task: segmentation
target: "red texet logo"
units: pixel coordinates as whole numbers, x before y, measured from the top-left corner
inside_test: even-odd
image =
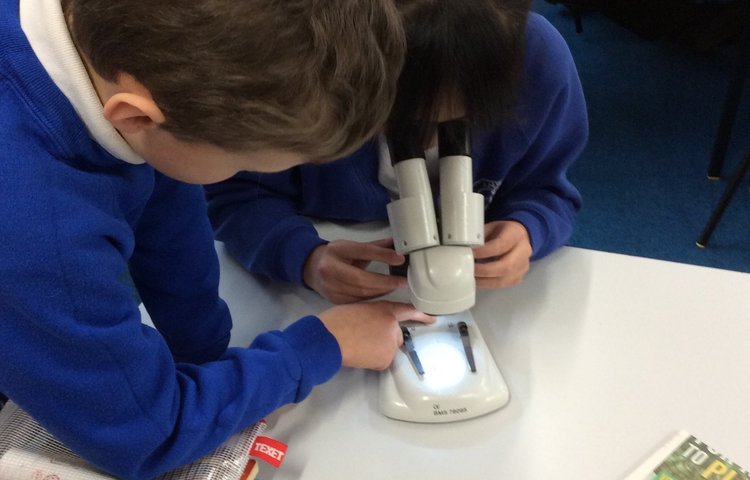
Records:
[[[279,441],[268,437],[258,436],[251,447],[250,455],[265,461],[275,467],[278,468],[281,464],[288,448],[287,445]]]

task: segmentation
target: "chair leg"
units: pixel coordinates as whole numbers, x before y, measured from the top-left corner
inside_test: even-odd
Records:
[[[710,218],[704,228],[696,244],[698,247],[703,248],[707,245],[712,234],[728,205],[750,166],[750,152],[747,153],[730,180],[719,202],[712,213]]]
[[[579,34],[583,32],[582,17],[580,8],[576,7],[573,11],[575,28],[576,29],[576,33],[580,33]]]
[[[736,66],[730,81],[721,116],[708,168],[707,175],[709,179],[720,179],[723,165],[744,86],[750,64],[750,26],[745,28],[739,43],[739,48]]]
[[[582,17],[582,13],[587,3],[594,3],[589,0],[544,0],[548,3],[553,4],[561,4],[569,10],[573,15],[576,32],[580,34],[583,32]]]

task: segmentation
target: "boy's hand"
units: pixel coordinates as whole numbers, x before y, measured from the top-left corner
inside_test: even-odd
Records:
[[[371,302],[337,306],[323,312],[318,316],[329,331],[334,335],[340,346],[343,366],[348,367],[381,370],[388,368],[403,340],[399,322],[409,320],[414,320],[426,323],[434,323],[435,318],[417,311],[414,307],[408,304],[385,301]]]
[[[496,221],[485,224],[485,244],[473,249],[475,259],[480,261],[475,263],[476,287],[489,289],[509,287],[520,283],[529,269],[530,260],[532,249],[528,233],[523,225],[515,221]]]
[[[378,261],[394,267],[405,262],[405,257],[396,253],[391,247],[393,239],[382,239],[368,243],[364,243],[342,240],[335,241],[317,247],[309,256],[304,267],[303,278],[306,285],[334,304],[350,303],[370,299],[387,294],[396,289],[406,286],[406,278],[399,276],[387,275],[366,271],[371,261]]]

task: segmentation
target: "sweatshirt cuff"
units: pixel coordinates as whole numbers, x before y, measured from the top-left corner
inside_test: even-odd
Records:
[[[545,224],[537,215],[532,212],[526,211],[516,211],[502,220],[513,220],[522,224],[526,229],[529,235],[529,238],[532,249],[532,253],[531,260],[536,260],[544,256],[548,253],[544,251],[543,247],[547,233]]]
[[[339,371],[342,365],[342,360],[340,348],[336,339],[325,326],[319,318],[311,315],[302,318],[286,328],[283,332],[292,349],[297,352],[302,372],[298,393],[295,401],[300,401],[308,395],[312,388],[329,380]]]
[[[276,258],[285,258],[282,268],[283,279],[300,285],[304,285],[303,277],[305,263],[313,249],[320,245],[327,243],[327,241],[321,238],[314,229],[310,230],[299,228],[286,233],[286,238],[283,242],[283,247],[280,245]]]

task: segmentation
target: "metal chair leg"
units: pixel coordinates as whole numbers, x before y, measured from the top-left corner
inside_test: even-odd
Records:
[[[746,26],[740,40],[736,66],[730,81],[722,112],[721,119],[717,131],[707,173],[708,178],[713,180],[721,177],[723,165],[744,86],[750,64],[750,26]]]
[[[582,13],[588,4],[594,2],[590,0],[546,0],[547,3],[554,4],[561,4],[567,8],[572,13],[576,31],[579,34],[583,32]]]
[[[741,183],[750,165],[750,152],[748,152],[734,173],[727,186],[719,202],[712,213],[710,218],[706,224],[699,238],[696,243],[698,247],[703,248],[707,245],[712,234],[734,194]]]
[[[575,7],[573,10],[575,28],[577,33],[582,33],[583,31],[582,19],[581,10],[579,7]]]

